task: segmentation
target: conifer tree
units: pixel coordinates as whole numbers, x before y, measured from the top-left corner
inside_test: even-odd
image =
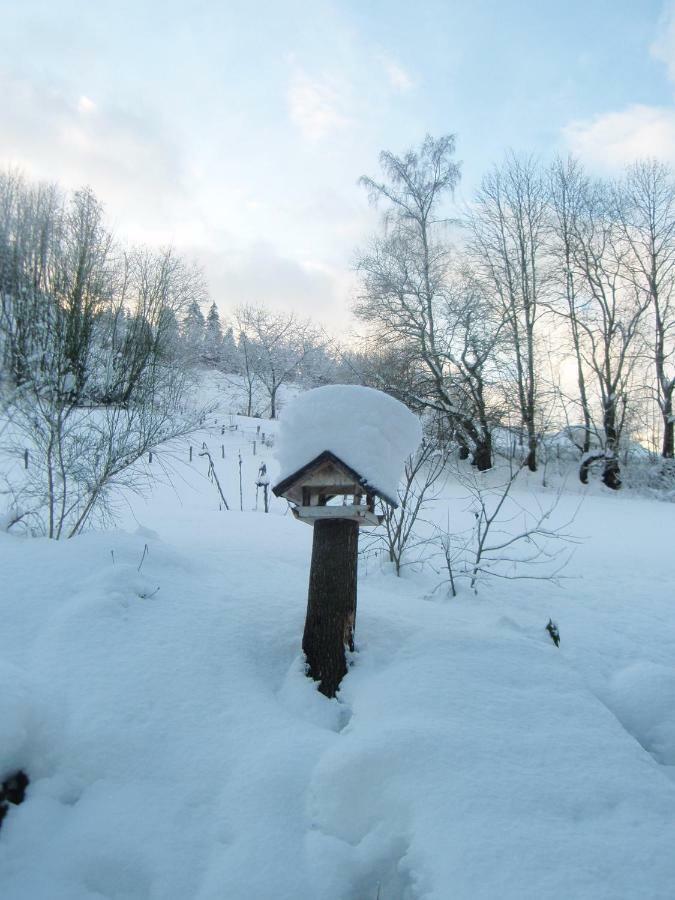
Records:
[[[203,351],[203,359],[207,364],[215,366],[219,364],[223,341],[223,335],[219,312],[214,301],[210,308],[206,319],[205,332]]]

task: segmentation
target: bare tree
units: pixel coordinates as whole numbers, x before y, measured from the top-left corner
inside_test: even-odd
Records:
[[[516,464],[513,454],[499,472],[495,468],[493,480],[486,481],[485,477],[463,467],[461,463],[453,468],[451,475],[465,488],[465,509],[474,518],[471,528],[451,533],[449,524],[445,531],[438,529],[437,536],[448,577],[451,593],[455,596],[457,580],[467,580],[471,590],[477,593],[479,582],[485,578],[494,577],[507,579],[556,581],[572,555],[565,552],[565,546],[577,540],[569,530],[573,520],[552,522],[560,499],[559,493],[548,506],[542,506],[533,495],[529,498],[534,508],[514,497],[513,489],[524,464]]]
[[[188,415],[179,415],[176,408],[183,403],[186,390],[185,375],[176,367],[170,367],[147,385],[153,396],[143,397],[126,406],[78,407],[66,391],[50,393],[38,390],[23,391],[14,404],[10,431],[5,448],[9,456],[17,457],[29,446],[30,465],[12,480],[12,506],[22,511],[34,530],[54,539],[72,537],[82,531],[93,517],[105,518],[111,514],[116,498],[125,490],[138,491],[148,484],[147,473],[136,465],[160,444],[194,429],[202,413],[199,409]]]
[[[582,345],[583,336],[579,320],[579,308],[585,300],[580,296],[577,282],[578,272],[574,263],[574,252],[579,218],[582,212],[588,187],[581,165],[569,156],[567,160],[557,159],[550,170],[550,199],[552,211],[552,231],[550,251],[554,261],[553,272],[553,281],[557,288],[557,299],[563,303],[552,302],[553,311],[564,317],[568,324],[575,363],[578,392],[578,400],[583,422],[583,432],[579,448],[584,455],[590,451],[593,426]],[[577,426],[568,420],[568,426]]]
[[[55,340],[59,342],[61,367],[68,377],[65,389],[77,400],[84,398],[89,388],[96,319],[106,308],[112,288],[111,268],[113,264],[112,237],[104,227],[102,207],[90,190],[76,191],[68,201],[52,186],[27,184],[21,177],[9,175],[0,182],[3,212],[0,239],[0,295],[2,299],[2,329],[5,360],[15,383],[19,384],[51,369],[50,348]]]
[[[528,450],[527,465],[531,471],[536,471],[538,433],[537,418],[538,366],[536,341],[540,319],[545,310],[541,303],[545,284],[544,252],[547,235],[547,192],[545,182],[538,166],[533,159],[521,159],[509,153],[503,165],[495,168],[483,180],[468,221],[475,268],[500,304],[510,336],[519,416],[526,433]]]
[[[441,204],[459,181],[459,166],[454,160],[454,137],[450,135],[435,139],[428,135],[417,152],[412,150],[400,157],[384,151],[379,158],[386,179],[381,182],[365,176],[360,181],[369,190],[371,201],[385,204],[384,216],[385,234],[374,240],[370,249],[360,255],[357,265],[363,286],[355,307],[356,315],[371,325],[379,343],[408,361],[407,370],[412,377],[408,402],[440,412],[452,422],[462,444],[473,451],[475,464],[483,470],[491,465],[491,443],[484,399],[483,371],[486,357],[484,344],[473,324],[471,310],[476,308],[475,293],[469,290],[450,292],[450,253],[443,231],[449,220],[441,214]]]
[[[234,317],[238,335],[236,347],[236,363],[237,373],[243,377],[246,394],[245,416],[251,417],[254,413],[255,390],[258,379],[256,369],[256,361],[257,351],[253,342],[246,330],[247,307],[241,306],[235,310]]]
[[[54,265],[52,248],[63,210],[63,197],[54,185],[30,184],[15,170],[0,175],[0,335],[4,371],[15,385],[22,385],[43,353],[51,304],[47,291]]]
[[[310,320],[299,320],[294,313],[275,313],[261,306],[246,305],[239,308],[235,314],[241,330],[240,344],[246,361],[247,379],[249,386],[249,409],[251,404],[253,376],[257,377],[268,394],[271,418],[276,418],[278,410],[278,393],[281,386],[297,377],[303,364],[319,343],[318,335]]]
[[[604,450],[600,453],[588,453],[582,462],[580,473],[581,480],[586,482],[589,466],[597,459],[603,459],[603,483],[614,490],[621,486],[619,458],[617,454],[632,386],[631,381],[641,352],[639,327],[651,298],[627,279],[628,249],[621,237],[621,227],[614,214],[612,196],[604,184],[597,182],[587,186],[579,214],[574,223],[573,259],[586,300],[577,307],[575,319],[583,339],[582,355],[593,377],[600,399]]]
[[[138,485],[136,463],[159,443],[190,429],[198,416],[178,412],[184,403],[187,377],[183,368],[176,365],[160,340],[172,309],[172,303],[193,280],[181,278],[187,270],[167,252],[161,257],[137,256],[137,268],[130,267],[128,256],[118,253],[103,218],[103,210],[91,191],[77,191],[68,200],[54,189],[7,177],[0,181],[2,228],[0,235],[0,294],[2,301],[0,332],[4,353],[9,422],[3,435],[10,461],[26,454],[23,469],[7,478],[12,506],[28,510],[20,518],[53,538],[70,537],[82,530],[94,515],[108,512],[115,487]]]
[[[614,186],[613,197],[615,214],[623,237],[630,249],[626,262],[630,278],[638,291],[642,292],[649,298],[653,320],[653,329],[650,339],[657,386],[656,400],[662,417],[662,457],[672,459],[675,453],[675,413],[673,407],[673,397],[675,390],[675,182],[672,171],[667,165],[652,159],[638,162],[629,168],[624,179]]]
[[[505,340],[505,319],[500,309],[485,292],[484,287],[469,268],[464,267],[449,281],[443,319],[442,356],[450,374],[456,407],[464,413],[458,417],[457,437],[464,457],[471,446],[473,455],[472,462],[480,472],[491,468],[493,456],[492,437],[493,428],[504,418],[505,409],[500,390],[503,386],[504,358],[509,343]]]
[[[142,379],[155,365],[162,364],[178,353],[179,322],[193,303],[200,305],[206,295],[203,277],[199,269],[188,265],[170,248],[154,251],[140,246],[120,253],[117,268],[117,287],[103,323],[105,333],[104,340],[109,343],[111,352],[105,356],[107,364],[113,368],[105,373],[105,392],[99,391],[100,398],[107,403],[128,404]]]
[[[421,522],[420,517],[425,508],[437,498],[443,477],[448,456],[447,449],[426,438],[417,452],[406,460],[401,484],[398,490],[398,508],[384,505],[384,532],[374,532],[371,544],[365,543],[366,551],[374,543],[378,545],[383,544],[398,577],[404,564],[404,557],[416,546],[428,546],[428,540],[419,537],[418,528]]]

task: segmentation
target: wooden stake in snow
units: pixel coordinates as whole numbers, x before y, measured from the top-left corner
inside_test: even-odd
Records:
[[[210,452],[206,448],[206,444],[204,444],[204,448],[199,454],[200,457],[204,456],[208,458],[209,463],[208,476],[215,482],[222,502],[227,510],[229,511],[229,506],[223,493],[219,479],[218,479]]]
[[[288,406],[281,421],[280,460],[282,470],[291,472],[273,487],[273,493],[288,500],[295,517],[314,527],[307,611],[302,645],[307,664],[307,674],[319,683],[319,690],[328,697],[334,697],[347,670],[346,649],[353,651],[357,600],[358,533],[360,527],[380,525],[383,517],[375,512],[376,497],[385,504],[396,507],[396,480],[407,454],[415,449],[421,437],[419,422],[403,404],[377,391],[353,386],[331,386],[307,392]],[[363,462],[367,471],[357,471],[352,460]],[[349,442],[349,422],[358,424]],[[305,463],[293,471],[292,462],[298,459]],[[383,479],[378,485],[378,464]],[[324,451],[316,453],[317,448],[324,442]],[[391,461],[399,455],[398,463]]]

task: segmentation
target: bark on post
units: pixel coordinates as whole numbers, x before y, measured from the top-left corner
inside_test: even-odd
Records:
[[[347,670],[345,647],[354,650],[353,636],[355,625],[357,586],[358,522],[351,520],[327,518],[317,520],[314,529],[307,612],[302,646],[307,660],[307,674],[319,683],[319,690],[328,697],[334,697]]]

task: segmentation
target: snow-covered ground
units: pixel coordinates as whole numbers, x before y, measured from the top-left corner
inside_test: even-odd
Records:
[[[130,498],[117,528],[58,543],[0,534],[2,642],[0,646],[0,777],[22,767],[32,778],[24,804],[12,808],[0,828],[0,897],[5,900],[519,900],[672,899],[675,894],[675,608],[673,561],[675,505],[592,489],[577,514],[573,530],[584,537],[561,584],[499,581],[448,599],[431,569],[400,577],[372,556],[361,565],[356,652],[338,700],[327,700],[305,677],[300,653],[312,533],[272,497],[270,515],[254,510],[258,467],[265,462],[273,482],[277,469],[267,442],[277,424],[228,416],[221,406],[201,434],[158,453],[151,466],[160,478],[150,498]],[[206,441],[231,511],[225,511],[199,451]],[[573,484],[560,502],[562,519],[577,507],[581,487]],[[524,505],[542,498],[535,477],[517,490]],[[452,483],[435,512],[440,520],[458,504]],[[556,649],[544,628],[550,616],[560,625],[561,645]],[[243,508],[240,512],[238,454],[242,454]]]

